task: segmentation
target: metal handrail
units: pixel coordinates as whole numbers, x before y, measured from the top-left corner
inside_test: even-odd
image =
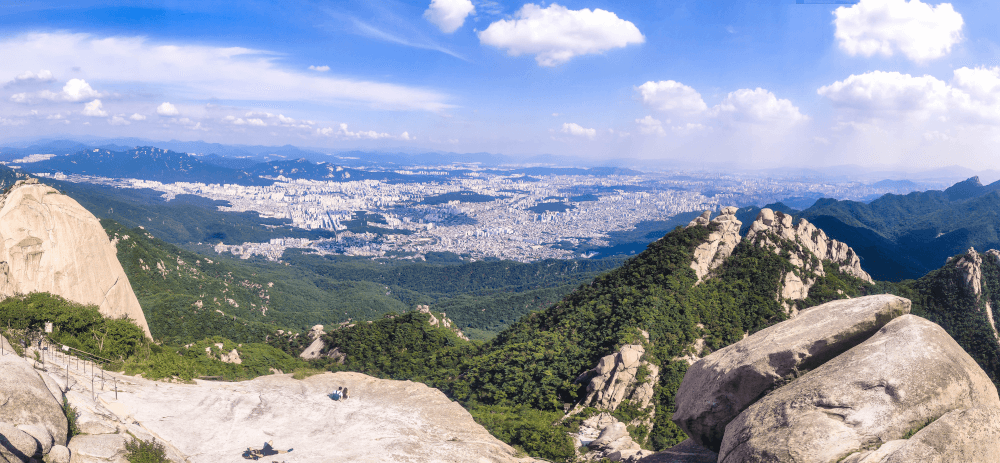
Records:
[[[69,371],[71,364],[71,359],[76,359],[78,368],[81,360],[83,361],[82,370],[85,375],[88,361],[91,367],[92,390],[92,398],[96,403],[96,381],[97,377],[95,367],[99,366],[101,371],[102,391],[105,386],[105,371],[108,364],[116,363],[116,361],[104,358],[91,353],[55,342],[43,333],[25,330],[24,338],[21,342],[24,352],[24,358],[28,359],[28,349],[36,345],[37,350],[40,354],[41,363],[44,368],[46,355],[55,360],[57,355],[56,350],[61,351],[66,360],[66,392],[70,387],[70,378]],[[116,377],[112,375],[116,399],[118,391]],[[2,343],[0,343],[0,355],[5,354],[2,350]],[[8,330],[0,329],[0,333]]]

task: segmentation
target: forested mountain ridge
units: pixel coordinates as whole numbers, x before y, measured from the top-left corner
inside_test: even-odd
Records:
[[[387,263],[335,256],[324,257],[289,250],[283,263],[200,255],[160,240],[143,228],[128,228],[108,219],[101,222],[117,247],[119,259],[149,320],[154,338],[185,343],[217,335],[239,342],[262,341],[277,329],[303,331],[316,324],[332,326],[347,321],[376,320],[389,313],[404,313],[419,305],[430,305],[436,311],[444,311],[469,335],[488,339],[527,313],[548,306],[597,274],[619,264],[619,259],[569,261],[549,260],[527,264],[507,261],[438,264],[401,262]]]
[[[941,265],[948,257],[958,254],[971,247],[984,251],[990,248],[1000,248],[1000,181],[983,186],[976,176],[942,191],[933,190],[902,195],[887,194],[867,204],[859,202],[822,199],[795,216],[805,218],[822,228],[831,236],[848,244],[859,254],[867,269],[875,279],[895,281],[918,278]]]
[[[407,358],[399,364],[363,362],[338,366],[389,377],[418,379],[441,389],[465,405],[481,423],[505,441],[552,460],[599,459],[603,454],[596,450],[582,455],[569,436],[578,436],[603,409],[617,422],[626,424],[632,440],[644,448],[663,449],[684,440],[685,434],[671,422],[675,394],[690,362],[794,315],[796,311],[836,299],[883,293],[897,294],[912,299],[912,313],[940,324],[977,361],[995,383],[998,379],[1000,351],[991,310],[1000,300],[1000,252],[961,254],[921,279],[898,283],[874,281],[867,275],[854,251],[804,220],[792,226],[792,216],[769,210],[761,211],[746,237],[726,238],[726,229],[741,228],[731,208],[712,220],[694,220],[688,227],[675,229],[618,268],[595,278],[547,309],[527,315],[485,346],[438,342],[426,346],[409,335],[411,345],[399,351]],[[366,334],[346,332],[327,338],[328,351],[378,351],[378,340],[399,339],[402,319],[363,328]],[[697,251],[707,245],[714,250],[709,259],[722,258],[699,283]],[[622,402],[590,401],[609,381],[626,390]],[[615,380],[615,375],[626,373],[627,352],[640,353],[638,359],[649,365]],[[651,382],[655,393],[648,406],[636,401],[638,391]],[[601,370],[609,360],[614,367],[610,377]],[[717,246],[726,239],[735,240],[735,246]]]
[[[85,150],[69,155],[53,157],[49,159],[24,165],[30,172],[58,172],[116,178],[134,178],[164,182],[176,182],[235,183],[249,185],[267,185],[274,183],[241,170],[227,168],[203,162],[195,156],[148,146],[134,148],[126,151],[116,151],[98,148]]]
[[[790,222],[790,216],[768,210],[760,212],[754,239],[745,239],[734,233],[742,227],[734,208],[728,208],[710,222],[707,217],[670,232],[618,268],[602,274],[544,310],[527,315],[483,347],[444,346],[419,357],[426,363],[421,367],[398,370],[358,364],[364,372],[399,378],[412,376],[440,388],[468,407],[483,424],[507,441],[556,461],[575,458],[578,453],[566,433],[576,433],[602,410],[628,427],[632,439],[644,448],[661,449],[684,440],[684,433],[671,422],[674,396],[689,362],[791,316],[796,310],[834,299],[874,293],[877,287],[847,271],[858,261],[852,253],[832,254],[829,249],[842,249],[829,240],[819,240],[811,228],[803,225],[801,235],[818,241],[808,246],[795,236],[789,239],[773,224]],[[385,339],[393,330],[381,331],[387,334],[327,338],[327,353],[352,349],[378,349],[373,339]],[[722,257],[702,279],[698,279],[696,249],[728,239],[730,245],[714,247],[709,258]],[[810,284],[796,295],[782,294],[790,274]],[[595,388],[624,388],[615,400],[595,400]],[[600,367],[639,360],[639,369]],[[640,400],[645,387],[654,394],[648,402]],[[573,416],[560,420],[569,406]],[[822,248],[825,260],[814,255]]]

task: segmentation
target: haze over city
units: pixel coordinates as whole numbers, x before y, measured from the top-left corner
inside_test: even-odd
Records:
[[[998,138],[1000,78],[996,5],[986,1],[929,2],[896,0],[864,0],[851,4],[825,2],[566,1],[555,3],[437,0],[430,2],[184,2],[37,2],[7,5],[0,15],[3,95],[0,99],[0,135],[6,142],[56,136],[136,137],[154,140],[200,140],[222,143],[305,146],[333,151],[353,149],[568,156],[590,161],[625,160],[653,166],[740,167],[816,167],[847,164],[902,170],[958,165],[978,170],[1000,167],[990,153]]]

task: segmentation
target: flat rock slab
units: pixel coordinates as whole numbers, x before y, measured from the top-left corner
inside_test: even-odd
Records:
[[[833,463],[856,452],[896,440],[953,410],[982,407],[991,409],[1000,408],[996,387],[970,356],[938,325],[914,315],[905,315],[890,322],[867,341],[769,394],[742,413],[727,426],[719,459],[720,463],[756,461],[808,463]]]
[[[339,372],[318,375],[297,381],[289,375],[273,375],[236,383],[199,381],[197,385],[163,383],[129,378],[128,392],[120,392],[116,414],[125,414],[151,433],[168,442],[195,463],[246,463],[241,454],[250,446],[258,448],[270,440],[278,450],[294,449],[292,453],[274,458],[299,463],[342,461],[359,462],[515,462],[514,450],[489,434],[466,410],[439,391],[419,383],[378,379],[358,373]],[[349,387],[350,399],[334,401],[327,396],[339,386]],[[103,394],[102,401],[114,402],[108,394]]]
[[[657,453],[639,460],[639,463],[716,463],[718,458],[718,454],[699,445],[691,439],[687,439],[681,443],[669,449]]]
[[[816,367],[866,340],[890,321],[910,311],[910,300],[891,295],[878,295],[834,301],[801,311],[796,317],[760,331],[740,341],[713,353],[689,366],[676,396],[677,410],[671,419],[696,442],[705,447],[717,451],[722,443],[726,425],[744,410],[787,377],[797,371]]]

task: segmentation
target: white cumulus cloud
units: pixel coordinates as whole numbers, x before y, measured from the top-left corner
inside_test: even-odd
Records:
[[[672,80],[655,82],[649,81],[635,88],[640,92],[644,104],[653,109],[669,112],[688,113],[699,113],[708,109],[700,93],[691,87]]]
[[[83,79],[70,79],[65,85],[60,96],[67,101],[79,101],[100,96],[100,93],[96,91]]]
[[[179,112],[175,105],[168,102],[164,102],[156,108],[157,115],[166,116],[175,116],[179,115]]]
[[[644,43],[645,38],[632,22],[619,18],[615,13],[600,9],[591,9],[572,10],[554,3],[545,8],[530,3],[524,5],[515,15],[513,19],[496,21],[478,34],[481,43],[503,49],[511,56],[519,56],[523,54],[534,54],[539,65],[551,67],[565,63],[576,56],[601,53],[616,48],[622,48],[628,45]]]
[[[851,7],[839,7],[834,12],[835,36],[841,49],[851,55],[871,56],[875,54],[890,56],[899,51],[912,61],[924,62],[949,54],[953,45],[962,40],[961,31],[965,21],[949,2],[934,6],[915,0],[861,0]]]
[[[590,128],[585,128],[575,123],[564,123],[560,132],[576,136],[581,136],[586,137],[592,139],[596,136],[596,129]]]
[[[666,135],[661,121],[656,119],[649,115],[642,119],[637,119],[634,121],[638,124],[639,132],[643,134]]]
[[[128,118],[132,120],[133,121],[141,121],[146,119],[146,116],[136,113],[135,113]]]
[[[964,67],[956,70],[950,83],[929,75],[917,76],[895,72],[875,71],[859,75],[852,75],[845,79],[820,88],[817,92],[828,99],[839,108],[851,110],[861,119],[898,119],[902,117],[921,120],[929,120],[939,123],[949,121],[974,124],[988,123],[993,124],[1000,122],[1000,68],[970,68]]]
[[[452,33],[462,26],[467,16],[475,12],[475,8],[473,4],[470,0],[432,0],[428,8],[424,13],[424,17],[439,28],[443,33]]]
[[[107,112],[102,109],[102,102],[98,99],[93,100],[93,101],[86,103],[82,112],[83,115],[94,117],[103,117],[107,116]]]
[[[321,72],[326,72],[330,70],[330,67],[325,65],[321,66],[311,65],[308,68],[309,70]]]
[[[19,103],[30,103],[37,98],[53,101],[59,101],[76,102],[88,99],[103,97],[105,95],[93,89],[85,80],[73,78],[68,81],[59,93],[48,90],[43,90],[36,93],[31,93],[23,92],[12,95],[10,100]],[[51,72],[47,75],[51,78]],[[22,74],[19,78],[25,75]]]
[[[712,108],[712,112],[717,116],[737,121],[763,123],[772,123],[776,122],[793,123],[808,120],[790,100],[777,98],[772,92],[761,88],[751,89],[740,89],[729,93],[725,99],[718,105]]]
[[[117,116],[113,116],[109,121],[109,124],[118,126],[119,125],[130,125],[131,123],[130,121],[125,119],[124,117],[116,115]]]

